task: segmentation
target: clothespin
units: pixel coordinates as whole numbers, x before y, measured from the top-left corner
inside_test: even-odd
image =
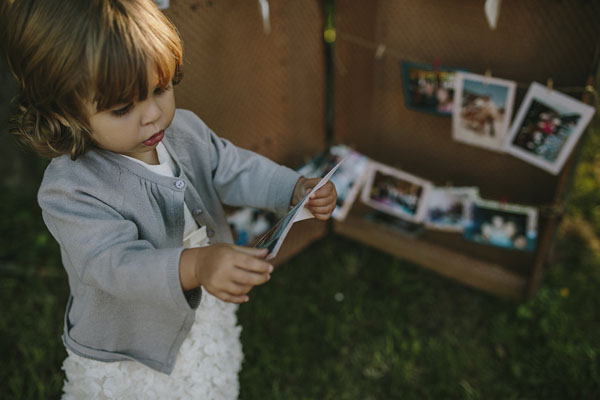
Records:
[[[552,92],[553,88],[553,80],[552,78],[548,78],[547,83],[548,94],[550,94]]]
[[[492,77],[492,73],[490,69],[489,68],[485,71],[484,75],[485,79],[484,80],[484,85],[487,86],[491,77]]]
[[[380,60],[383,56],[386,50],[386,45],[379,43],[376,49],[375,55],[375,59]]]
[[[258,0],[259,8],[261,15],[263,26],[263,30],[265,34],[269,34],[271,32],[270,15],[270,8],[268,2],[268,0]]]
[[[508,202],[508,200],[506,196],[502,196],[499,200],[500,207],[502,208],[506,206]]]

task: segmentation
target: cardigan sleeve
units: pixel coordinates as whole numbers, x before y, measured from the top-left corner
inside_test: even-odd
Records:
[[[210,190],[216,193],[220,202],[230,206],[247,206],[281,212],[285,212],[289,207],[295,185],[301,175],[286,166],[280,165],[257,153],[238,147],[228,140],[218,136],[195,114],[188,110],[178,109],[172,127],[176,133],[171,139],[177,143],[177,155],[182,159],[188,160],[192,166],[192,175],[199,177],[198,190],[203,190],[205,185],[210,185]]]
[[[211,166],[213,174],[213,184],[215,189],[224,203],[233,206],[248,206],[284,212],[289,208],[295,185],[300,177],[298,173],[285,166],[280,165],[259,154],[237,147],[226,139],[217,136],[210,130],[211,156]]]
[[[199,296],[192,296],[189,303],[179,281],[179,262],[182,248],[156,248],[148,241],[139,239],[137,226],[131,221],[126,219],[113,207],[80,187],[75,188],[60,178],[43,184],[38,194],[38,200],[42,209],[43,218],[48,228],[60,245],[64,265],[71,279],[76,278],[80,285],[100,291],[98,298],[107,295],[127,301],[148,303],[163,307],[185,310],[196,307],[199,302]]]

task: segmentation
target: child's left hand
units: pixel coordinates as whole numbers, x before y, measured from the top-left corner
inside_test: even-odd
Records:
[[[332,213],[335,208],[337,199],[337,194],[335,186],[331,181],[329,181],[315,192],[306,203],[305,207],[314,215],[316,219],[322,220],[326,220],[330,218]],[[310,179],[302,177],[297,181],[291,203],[292,206],[299,202],[317,185],[321,178],[314,178]]]

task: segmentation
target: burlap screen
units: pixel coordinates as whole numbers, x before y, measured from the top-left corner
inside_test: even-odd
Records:
[[[594,74],[596,48],[600,31],[600,2],[585,0],[503,0],[497,29],[491,31],[485,19],[483,0],[337,0],[336,5],[337,40],[335,46],[335,141],[351,145],[375,160],[403,169],[440,185],[479,186],[482,198],[546,207],[554,207],[565,175],[554,176],[513,157],[456,142],[451,139],[451,119],[410,110],[405,105],[400,61],[404,60],[458,68],[481,74],[489,70],[493,76],[518,81],[515,112],[531,80],[545,84],[550,77],[556,89],[580,99],[589,76]],[[269,0],[271,33],[265,34],[257,0],[173,0],[166,13],[179,28],[185,47],[185,79],[176,90],[178,106],[194,110],[217,134],[293,168],[325,148],[325,63],[322,39],[323,18],[319,0]],[[557,219],[542,215],[539,226],[539,244],[537,253],[525,253],[469,243],[459,235],[428,232],[417,239],[408,239],[368,224],[361,218],[366,208],[357,203],[347,222],[335,225],[336,231],[413,261],[471,285],[504,295],[520,297],[535,285]],[[288,256],[327,232],[323,224],[294,227],[286,252]]]
[[[341,0],[336,2],[337,23],[336,62],[336,136],[338,141],[351,144],[370,157],[432,181],[438,185],[479,186],[482,198],[547,207],[554,204],[563,176],[554,176],[511,156],[459,143],[452,139],[450,118],[410,110],[406,108],[400,61],[409,61],[458,68],[483,75],[488,69],[494,77],[518,81],[518,88],[514,114],[531,81],[545,84],[551,77],[555,88],[580,99],[588,78],[594,71],[594,58],[600,32],[600,2],[577,0],[502,1],[496,30],[489,29],[484,12],[484,1],[403,0],[377,1]],[[335,225],[338,231],[427,266],[449,276],[498,293],[519,297],[530,287],[534,286],[549,238],[554,227],[551,219],[542,215],[539,225],[538,253],[532,254],[480,245],[465,241],[460,235],[428,232],[417,240],[389,239],[390,231],[383,235],[359,218],[364,209],[356,207],[348,223]]]
[[[292,1],[269,1],[271,33],[264,33],[258,1],[212,0],[172,0],[166,13],[178,28],[184,42],[184,80],[176,90],[177,106],[195,111],[218,135],[229,139],[240,146],[251,149],[289,166],[296,167],[307,158],[322,150],[324,146],[324,69],[322,35],[322,15],[318,3],[312,0]]]
[[[322,39],[322,13],[317,1],[309,0],[293,1],[269,0],[270,16],[270,34],[264,31],[258,0],[170,0],[170,6],[165,12],[177,27],[184,42],[184,79],[176,89],[177,107],[191,109],[206,122],[217,134],[230,140],[237,145],[255,151],[294,169],[325,148],[324,73],[325,69]],[[327,226],[324,222],[308,221],[294,227],[275,262],[280,263],[326,232]]]

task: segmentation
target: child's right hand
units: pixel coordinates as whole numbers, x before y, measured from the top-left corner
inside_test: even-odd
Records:
[[[248,294],[253,287],[267,282],[270,278],[270,274],[273,270],[273,266],[263,259],[267,254],[267,249],[258,249],[227,244],[216,244],[204,247],[185,249],[182,253],[180,261],[180,279],[183,290],[189,290],[202,285],[210,293],[221,300],[234,303],[243,303],[249,300]]]

